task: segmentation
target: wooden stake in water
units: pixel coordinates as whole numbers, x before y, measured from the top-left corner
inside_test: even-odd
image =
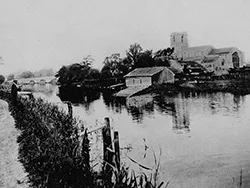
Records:
[[[104,161],[103,170],[105,174],[109,180],[110,181],[111,181],[112,171],[112,167],[109,165],[113,165],[113,151],[111,134],[110,121],[108,117],[106,117],[105,120],[105,125],[102,129],[103,143],[103,159]]]
[[[115,131],[114,134],[114,143],[115,155],[115,159],[116,165],[118,170],[120,170],[120,152],[119,139],[119,135],[118,131]]]

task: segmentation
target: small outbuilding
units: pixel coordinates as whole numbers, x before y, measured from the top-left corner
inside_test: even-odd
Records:
[[[126,86],[129,87],[133,86],[142,87],[158,84],[167,83],[173,83],[175,80],[175,75],[174,71],[166,67],[147,67],[145,68],[139,68],[135,69],[131,72],[124,76],[125,78]]]

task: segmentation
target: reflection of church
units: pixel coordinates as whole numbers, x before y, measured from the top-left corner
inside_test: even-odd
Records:
[[[219,75],[226,74],[228,69],[233,67],[237,68],[242,66],[244,61],[243,53],[238,49],[236,47],[220,48],[215,48],[212,46],[201,46],[189,47],[188,40],[188,36],[186,32],[176,32],[171,34],[171,47],[174,47],[175,50],[174,53],[178,60],[190,61],[194,61],[199,63],[203,65],[207,70],[212,72],[212,71],[217,75]]]
[[[173,130],[183,130],[190,131],[189,126],[190,128],[190,119],[189,108],[187,99],[180,96],[181,97],[176,98],[175,101],[175,110],[173,114]]]

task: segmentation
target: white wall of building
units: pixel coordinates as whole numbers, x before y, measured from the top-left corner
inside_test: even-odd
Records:
[[[127,77],[125,83],[126,81],[126,85],[127,87],[134,86],[148,86],[152,85],[152,81],[151,77]]]

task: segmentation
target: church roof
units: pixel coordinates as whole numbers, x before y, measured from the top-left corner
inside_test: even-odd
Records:
[[[209,53],[209,55],[216,55],[227,54],[231,52],[231,51],[235,49],[236,48],[230,47],[226,48],[222,48],[212,49]]]
[[[189,51],[202,49],[201,50],[208,48],[213,48],[213,46],[207,45],[202,45],[204,46],[199,46],[189,47],[185,49],[182,50],[185,51]]]

